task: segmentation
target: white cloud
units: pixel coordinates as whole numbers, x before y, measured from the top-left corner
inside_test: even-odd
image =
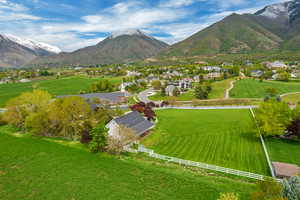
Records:
[[[166,1],[162,1],[160,4],[160,7],[169,7],[178,8],[184,6],[188,6],[196,2],[196,1],[200,1],[198,0],[170,0]]]

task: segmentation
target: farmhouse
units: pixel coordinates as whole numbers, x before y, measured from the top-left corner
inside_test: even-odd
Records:
[[[148,131],[154,127],[154,123],[151,122],[146,119],[143,115],[136,111],[132,111],[120,117],[118,117],[110,121],[106,126],[109,130],[108,133],[110,136],[118,136],[120,129],[121,126],[124,126],[133,130],[136,135],[140,137],[142,136]]]

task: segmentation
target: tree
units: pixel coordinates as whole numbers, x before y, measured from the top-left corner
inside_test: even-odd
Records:
[[[90,143],[89,144],[89,148],[91,152],[96,153],[100,151],[104,151],[107,146],[107,133],[108,129],[105,126],[105,124],[101,123],[92,129],[91,133],[92,139]]]
[[[195,92],[195,97],[198,99],[207,99],[208,97],[208,93],[207,88],[202,85],[197,85],[199,86],[196,86],[195,90],[194,94]]]
[[[162,97],[166,96],[166,88],[165,87],[161,87],[161,95]]]
[[[106,79],[103,79],[97,82],[98,83],[93,83],[90,88],[90,91],[94,93],[97,92],[113,92],[115,90],[114,86],[110,81]]]
[[[287,180],[285,179],[283,182],[283,196],[289,200],[299,200],[300,198],[300,178],[298,176],[294,176]]]
[[[275,88],[267,88],[266,91],[269,96],[273,97],[277,95],[278,93],[277,89]]]
[[[49,116],[53,126],[57,129],[58,135],[72,139],[80,139],[81,135],[81,131],[85,121],[88,120],[91,115],[91,112],[89,104],[85,102],[85,100],[81,97],[76,96],[67,97],[55,100],[49,107]]]
[[[175,96],[175,97],[180,95],[180,92],[178,88],[176,86],[173,91],[173,96]]]
[[[134,130],[122,125],[117,129],[119,131],[114,135],[108,137],[108,144],[107,148],[109,153],[115,154],[119,154],[123,152],[125,146],[137,140],[137,137]]]
[[[160,81],[159,80],[155,80],[151,82],[152,87],[156,90],[162,89],[161,88],[162,86]]]
[[[6,107],[7,111],[5,112],[4,119],[6,122],[19,128],[23,128],[26,118],[30,115],[38,112],[41,110],[45,110],[47,109],[51,99],[51,95],[48,92],[39,90],[34,90],[31,92],[27,92],[23,93],[19,96],[10,100],[7,104]]]
[[[262,102],[259,107],[256,111],[256,120],[262,135],[266,136],[270,136],[281,135],[285,134],[285,131],[288,126],[292,121],[292,112],[288,105],[289,104],[287,104],[283,102],[278,102],[274,100],[268,100],[270,101]]]
[[[282,81],[288,81],[290,77],[290,74],[287,72],[282,72],[278,74],[277,80]]]
[[[284,200],[284,198],[282,196],[283,187],[282,187],[281,183],[280,183],[275,180],[271,178],[270,179],[263,181],[258,182],[256,186],[257,187],[256,191],[251,194],[251,200]]]
[[[239,200],[239,198],[236,194],[232,193],[223,193],[223,195],[222,193],[218,199],[219,200]]]

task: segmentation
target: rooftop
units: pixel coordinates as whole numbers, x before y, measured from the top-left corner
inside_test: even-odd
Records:
[[[128,113],[120,117],[115,118],[114,120],[117,124],[126,126],[128,128],[133,129],[138,136],[140,136],[150,129],[154,126],[154,124],[146,119],[145,119],[143,115],[136,111],[135,111]]]

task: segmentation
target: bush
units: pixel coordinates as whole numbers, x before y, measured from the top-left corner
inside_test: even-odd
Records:
[[[239,200],[239,198],[236,194],[232,193],[224,193],[223,195],[222,193],[218,199],[219,200]]]

